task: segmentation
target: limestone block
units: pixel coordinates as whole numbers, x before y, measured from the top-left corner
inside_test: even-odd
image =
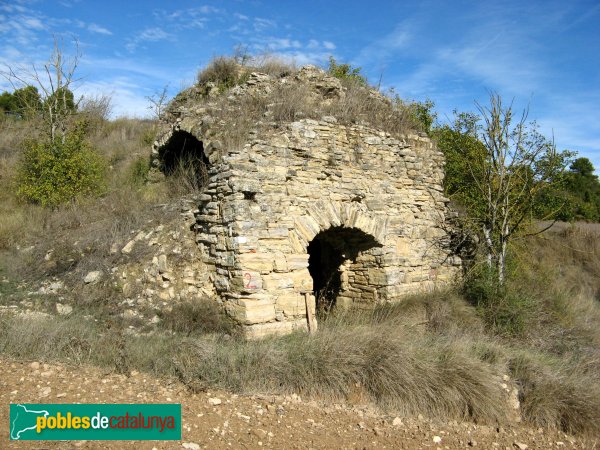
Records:
[[[384,270],[380,268],[372,268],[367,271],[367,275],[368,283],[370,284],[383,286],[388,284],[388,279],[386,274]]]
[[[290,253],[290,242],[286,239],[260,239],[258,242],[258,247],[256,250],[259,252],[273,252],[274,254],[279,253]]]
[[[268,273],[273,270],[274,262],[274,255],[271,253],[260,253],[243,253],[238,256],[238,260],[242,269],[250,271],[256,271],[262,273]]]
[[[367,285],[369,282],[367,278],[361,274],[357,273],[354,273],[354,275],[350,275],[351,279],[351,282],[355,285]]]
[[[376,136],[368,136],[364,138],[364,142],[367,144],[372,145],[379,145],[382,143],[382,139],[380,137]]]
[[[313,288],[313,281],[307,268],[306,269],[293,271],[288,274],[293,280],[294,289],[298,292],[312,292]]]
[[[101,279],[103,275],[102,271],[90,271],[84,278],[84,283],[88,284],[92,284],[96,283]]]
[[[280,227],[278,228],[270,228],[266,230],[261,230],[259,233],[259,238],[280,239],[286,239],[289,235],[289,231],[287,227]]]
[[[273,321],[275,320],[275,306],[272,298],[257,299],[251,298],[241,298],[234,300],[230,300],[226,302],[225,308],[227,312],[231,317],[240,322],[247,325],[263,323]]]
[[[293,252],[299,254],[305,252],[308,244],[309,243],[302,238],[301,239],[295,230],[291,230],[289,234],[289,243]]]
[[[288,273],[282,274],[276,273],[272,273],[263,277],[263,286],[267,291],[287,289],[294,289],[294,280]]]
[[[294,254],[289,254],[285,255],[287,266],[292,271],[300,269],[304,269],[308,268],[308,263],[309,257],[308,253],[296,253]]]
[[[347,309],[353,306],[355,300],[351,297],[343,295],[339,295],[336,300],[336,308]]]
[[[221,276],[216,276],[214,279],[215,288],[216,290],[221,292],[228,291],[230,287],[229,280],[227,277]]]
[[[275,306],[276,310],[281,311],[287,316],[306,316],[306,311],[304,295],[299,293],[289,294],[279,295],[277,298],[276,304]]]
[[[308,216],[301,217],[297,217],[295,221],[295,228],[299,235],[307,242],[309,242],[319,233],[320,229],[318,223],[312,217]]]
[[[288,265],[286,257],[283,253],[279,252],[275,254],[274,264],[274,268],[275,272],[286,272],[290,269],[288,269]]]
[[[263,289],[263,280],[261,275],[259,272],[251,271],[245,271],[241,272],[230,280],[230,288],[240,292],[245,292],[249,293],[258,291]]]
[[[246,326],[243,331],[246,338],[251,339],[256,339],[271,335],[282,335],[290,333],[297,330],[308,330],[307,320],[303,318],[295,320],[280,322],[276,322]]]

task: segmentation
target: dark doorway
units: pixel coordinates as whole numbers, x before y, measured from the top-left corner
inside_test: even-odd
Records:
[[[161,152],[162,170],[165,175],[170,176],[180,176],[195,189],[200,189],[204,187],[208,184],[208,173],[209,161],[204,152],[203,143],[188,132],[182,131],[176,131],[162,148]]]
[[[313,280],[313,292],[316,299],[317,313],[321,318],[329,313],[334,307],[342,286],[340,266],[346,261],[355,262],[360,253],[371,248],[379,246],[374,237],[356,228],[333,227],[318,234],[309,244],[307,250],[309,257],[309,272]]]

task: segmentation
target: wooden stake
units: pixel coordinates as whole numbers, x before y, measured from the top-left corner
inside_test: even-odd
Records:
[[[313,334],[317,329],[317,323],[315,318],[312,313],[310,298],[310,294],[309,292],[305,292],[304,297],[305,295],[305,304],[306,308],[307,320],[309,334]]]

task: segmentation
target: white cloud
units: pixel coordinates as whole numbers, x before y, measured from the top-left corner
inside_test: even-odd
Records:
[[[480,80],[491,89],[498,89],[508,93],[527,96],[534,92],[540,84],[540,79],[547,72],[530,52],[526,50],[527,46],[517,43],[516,39],[505,33],[490,37],[480,35],[473,40],[474,44],[450,47],[440,50],[437,56],[441,67],[453,67],[462,73]]]
[[[162,10],[156,10],[152,13],[156,19],[162,21],[166,20],[173,23],[174,27],[181,29],[198,27],[203,28],[205,23],[208,19],[206,16],[213,14],[218,14],[222,12],[222,10],[211,6],[206,5],[198,7],[176,10],[169,12]]]
[[[107,35],[112,35],[113,33],[109,30],[94,23],[90,23],[87,28],[90,32],[95,33]]]
[[[136,117],[141,118],[150,116],[148,108],[148,101],[145,97],[140,86],[125,77],[115,77],[115,78],[102,81],[92,82],[88,82],[83,85],[78,90],[77,94],[92,98],[99,95],[104,96],[108,96],[111,98],[112,112],[112,117]]]
[[[0,5],[0,10],[4,11],[8,13],[13,13],[15,12],[24,13],[28,10],[23,6],[20,5],[7,3],[5,4]]]
[[[166,39],[170,38],[171,35],[162,29],[158,27],[154,27],[152,28],[148,28],[144,30],[138,35],[138,39],[142,41],[157,41]]]
[[[275,21],[269,19],[261,18],[254,18],[253,23],[254,30],[257,32],[260,32],[265,30],[269,28],[275,28],[277,25]]]
[[[12,9],[7,15],[0,15],[0,46],[9,44],[16,45],[25,49],[33,48],[38,38],[38,33],[47,29],[46,18],[40,14],[34,11],[27,11],[23,14],[19,13],[11,16]]]
[[[107,73],[114,73],[119,72],[153,79],[153,81],[166,82],[172,77],[172,72],[163,66],[157,66],[138,63],[135,60],[125,56],[117,58],[90,58],[83,55],[81,62],[82,73],[85,69],[90,72],[97,72],[101,69]]]
[[[174,36],[168,33],[159,27],[150,27],[152,28],[147,28],[133,37],[126,45],[127,51],[133,52],[141,43],[146,42],[155,42],[165,40],[173,40]]]
[[[267,38],[264,42],[264,46],[266,49],[275,51],[278,50],[283,50],[293,48],[301,48],[302,44],[298,40],[294,40],[286,38]]]
[[[412,39],[412,34],[411,30],[412,26],[408,21],[403,21],[396,26],[393,31],[369,44],[360,51],[356,59],[358,65],[366,65],[370,63],[386,64],[395,53],[406,48]]]
[[[45,29],[45,27],[39,18],[33,17],[21,16],[21,24],[27,28],[35,30],[41,30]]]
[[[212,6],[206,5],[200,7],[194,8],[191,9],[192,12],[198,12],[202,14],[214,14],[219,13],[222,11],[220,9]]]
[[[289,51],[281,51],[275,52],[273,56],[280,58],[285,61],[298,66],[302,66],[310,64],[319,65],[324,65],[330,56],[330,52],[318,51],[303,51],[290,49]]]
[[[81,0],[73,0],[67,1],[69,0],[61,0],[59,3],[63,6],[69,8],[73,7],[75,4],[80,3]]]
[[[332,50],[336,48],[336,46],[333,42],[327,41],[323,41],[323,47],[324,47],[329,50]]]

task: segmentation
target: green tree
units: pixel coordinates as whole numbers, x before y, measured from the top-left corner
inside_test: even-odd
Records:
[[[505,106],[500,95],[493,93],[488,106],[477,104],[479,116],[468,114],[458,114],[453,126],[442,127],[434,131],[439,146],[446,155],[447,160],[445,188],[448,195],[458,200],[466,210],[465,226],[478,235],[488,268],[496,275],[496,282],[500,287],[504,284],[508,246],[511,240],[522,232],[533,217],[537,202],[552,188],[554,182],[561,177],[568,162],[569,152],[557,152],[553,143],[538,132],[535,122],[529,122],[526,109],[519,117],[515,117],[512,104]]]
[[[16,111],[25,117],[33,116],[39,113],[42,107],[42,101],[38,89],[34,86],[29,85],[15,90],[13,94],[15,101]]]
[[[593,179],[598,183],[598,178],[594,174],[594,167],[592,163],[589,159],[584,157],[580,157],[573,162],[570,166],[570,172],[584,178],[592,180]]]
[[[459,113],[455,111],[453,124],[440,126],[433,129],[432,136],[440,149],[444,153],[446,160],[444,186],[445,194],[456,203],[476,207],[480,202],[476,174],[480,173],[481,169],[473,166],[485,158],[485,148],[479,139],[478,134],[480,129],[478,116],[471,113]]]
[[[50,94],[43,102],[43,107],[45,110],[52,111],[56,115],[74,115],[77,111],[77,105],[75,101],[73,92],[68,87],[63,87]]]
[[[594,167],[590,160],[581,156],[572,163],[565,177],[564,187],[566,192],[574,199],[574,219],[579,219],[600,221],[600,182],[594,172]]]
[[[5,113],[13,113],[17,108],[15,99],[12,93],[5,91],[0,95],[0,110]]]
[[[11,93],[7,92],[3,92],[0,96],[0,107],[5,113],[9,113],[23,117],[31,117],[40,112],[42,104],[39,93],[36,87],[31,85],[29,85],[22,88],[18,89]]]

